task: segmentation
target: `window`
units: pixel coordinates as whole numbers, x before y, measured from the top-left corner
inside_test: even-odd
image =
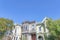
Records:
[[[15,40],[15,36],[14,39]]]
[[[16,40],[18,40],[18,37],[16,37]]]
[[[32,26],[34,26],[33,24]]]
[[[32,30],[34,27],[34,25],[32,25]]]
[[[27,26],[25,26],[26,30],[28,30]]]
[[[15,28],[15,32],[16,34],[16,30]]]
[[[32,26],[33,27],[35,27],[34,23]]]
[[[41,31],[41,27],[39,27],[39,31]]]
[[[24,30],[28,30],[28,26],[26,24],[24,27]]]

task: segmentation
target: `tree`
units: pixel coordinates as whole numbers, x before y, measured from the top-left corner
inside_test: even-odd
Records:
[[[11,30],[13,26],[13,21],[8,19],[2,18],[0,18],[0,39],[2,37],[7,30]]]
[[[60,40],[60,19],[56,20],[48,19],[47,24],[47,28],[48,28],[50,33],[49,38],[51,40]]]

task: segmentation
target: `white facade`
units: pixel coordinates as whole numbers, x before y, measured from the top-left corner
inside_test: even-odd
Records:
[[[47,35],[48,33],[49,32],[47,28],[46,21],[47,18],[45,17],[42,22],[32,22],[34,21],[31,22],[27,21],[23,23],[22,24],[22,25],[15,24],[17,25],[15,25],[12,31],[12,40],[41,40],[45,40],[44,34],[46,33]],[[34,39],[34,38],[35,38],[36,39]]]
[[[45,35],[44,37],[45,33],[47,36],[48,34],[49,31],[48,31],[46,23],[47,19],[46,17],[45,17],[42,22],[37,22],[33,23],[28,21],[26,22],[22,25],[23,29],[22,33],[23,33],[22,35],[22,39],[25,40],[45,40]],[[33,35],[33,36],[32,37],[32,35]]]
[[[36,30],[37,28],[36,33],[44,33],[44,29],[43,26],[39,25],[37,27],[36,25]]]
[[[22,31],[23,29],[22,34],[22,40],[32,40],[32,35],[37,33],[33,33],[36,32],[35,29],[36,25],[35,27],[35,22],[33,22],[27,21],[29,22],[24,22],[22,25]]]
[[[42,24],[36,26],[36,33],[37,37],[36,35],[37,40],[45,40],[44,35],[44,30],[43,26],[40,25]],[[39,37],[40,37],[40,38],[39,39]]]
[[[12,31],[12,40],[21,40],[21,26],[19,25],[15,25]]]
[[[44,34],[45,36],[45,34],[48,35],[48,32],[50,31],[48,31],[46,23],[47,19],[46,16],[41,23],[37,23],[36,30],[37,36],[37,40],[45,40]]]

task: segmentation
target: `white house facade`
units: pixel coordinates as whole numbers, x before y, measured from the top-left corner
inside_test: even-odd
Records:
[[[45,34],[48,35],[49,31],[48,31],[46,23],[47,19],[46,17],[41,21],[43,22],[36,23],[36,32],[37,38],[36,36],[37,40],[45,40]]]
[[[13,29],[12,32],[12,40],[21,40],[21,25],[16,24]]]
[[[47,36],[49,32],[47,28],[46,22],[47,18],[45,17],[42,21],[42,22],[29,21],[25,21],[21,23],[23,24],[20,24],[22,25],[16,24],[15,25],[13,28],[12,33],[12,38],[11,36],[12,40],[45,40],[45,36],[43,35],[47,34]]]
[[[22,27],[22,40],[36,40],[36,33],[35,29],[36,25],[35,27],[35,21],[30,21],[32,22],[28,21],[24,21],[26,22],[23,22]]]

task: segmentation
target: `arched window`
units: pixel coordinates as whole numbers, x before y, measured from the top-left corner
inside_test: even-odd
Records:
[[[44,37],[40,36],[39,35],[38,40],[43,40],[43,38]]]

